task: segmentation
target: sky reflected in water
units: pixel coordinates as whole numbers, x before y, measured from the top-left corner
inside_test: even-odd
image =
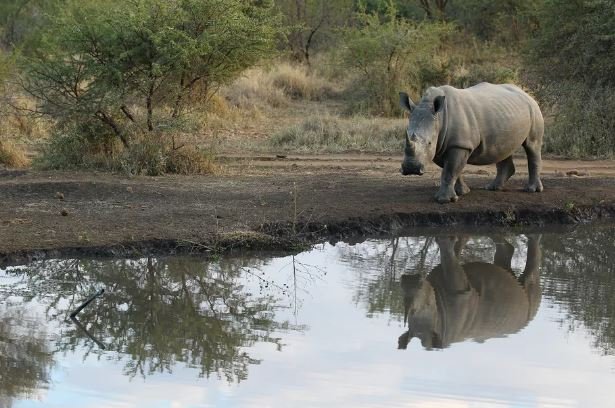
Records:
[[[323,244],[295,256],[273,257],[263,253],[209,260],[195,257],[167,257],[124,260],[51,260],[0,269],[0,407],[415,407],[527,407],[612,406],[615,393],[615,227],[580,227],[566,233],[423,236],[370,240],[356,244]],[[67,315],[91,294],[104,287],[105,293],[77,315],[82,327],[71,322]]]

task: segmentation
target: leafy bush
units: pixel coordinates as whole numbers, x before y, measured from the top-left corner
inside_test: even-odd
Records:
[[[539,4],[537,15],[540,24],[526,49],[526,60],[530,65],[532,73],[538,75],[541,81],[546,84],[567,80],[582,82],[591,87],[596,84],[615,86],[615,77],[612,70],[615,65],[615,3],[611,0],[545,0]]]
[[[615,88],[609,87],[597,87],[589,88],[584,84],[574,83],[567,81],[541,91],[560,101],[549,109],[553,112],[552,122],[545,128],[545,152],[571,157],[581,158],[592,157],[615,158],[615,121],[612,116],[615,111]]]
[[[50,144],[49,149],[66,144],[65,137],[78,137],[73,148],[97,146],[98,138],[111,135],[121,143],[126,151],[126,159],[154,156],[148,146],[134,147],[131,142],[145,142],[174,127],[184,113],[195,92],[203,93],[205,100],[221,86],[236,78],[240,73],[274,51],[275,39],[279,31],[275,26],[278,20],[273,11],[271,2],[246,2],[242,0],[132,0],[127,2],[68,2],[65,10],[52,16],[50,25],[39,36],[40,52],[24,57],[21,62],[23,71],[22,82],[24,89],[38,101],[37,110],[57,121],[60,128],[75,127],[79,124],[97,122],[99,126],[90,126],[99,133],[87,132],[83,135],[71,131]],[[153,162],[146,172],[156,173],[158,167]],[[84,137],[93,137],[83,144]]]
[[[121,172],[130,175],[141,175],[158,176],[166,173],[187,174],[204,174],[213,172],[215,168],[213,155],[203,150],[199,150],[189,146],[174,148],[168,141],[166,135],[149,135],[141,140],[136,139],[128,148],[123,147],[119,142],[112,137],[95,139],[86,133],[92,130],[86,126],[66,127],[62,131],[56,130],[49,139],[49,142],[34,162],[35,167],[42,169],[62,170],[85,169],[92,169]],[[98,125],[95,121],[93,126]]]
[[[343,31],[344,47],[342,54],[342,64],[358,77],[352,89],[362,96],[351,98],[362,100],[364,109],[375,113],[387,115],[399,113],[398,92],[404,89],[418,96],[422,91],[420,73],[420,65],[430,60],[441,43],[444,36],[452,31],[452,26],[445,23],[414,22],[396,17],[396,9],[391,6],[384,16],[376,13],[358,12],[355,16],[357,26],[347,28]]]
[[[615,3],[609,0],[544,0],[538,8],[539,27],[526,47],[525,59],[527,64],[526,75],[542,106],[554,119],[546,128],[545,151],[575,157],[613,157],[615,152],[615,77],[613,73],[615,61]]]
[[[82,168],[87,169],[111,169],[114,156],[121,148],[113,135],[98,133],[99,123],[91,121],[83,124],[59,126],[54,129],[40,153],[33,161],[34,166],[41,169],[60,170],[69,170]]]

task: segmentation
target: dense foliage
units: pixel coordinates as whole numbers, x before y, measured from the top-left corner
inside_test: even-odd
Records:
[[[537,9],[537,18],[540,24],[525,49],[530,84],[546,107],[554,116],[554,123],[547,128],[547,150],[556,153],[581,157],[594,156],[615,157],[615,78],[613,74],[615,66],[615,3],[608,0],[544,0]]]
[[[38,128],[22,118],[24,113],[42,115],[49,120],[48,133],[52,134],[44,159],[46,167],[81,167],[95,162],[110,168],[157,174],[177,167],[167,163],[177,150],[176,133],[197,133],[197,127],[190,127],[185,114],[212,109],[208,101],[220,87],[238,78],[247,69],[281,55],[306,66],[309,76],[303,82],[327,80],[340,85],[338,92],[318,92],[318,98],[341,97],[352,114],[399,116],[396,100],[398,90],[410,92],[416,99],[428,86],[447,84],[465,88],[482,81],[519,83],[539,99],[547,120],[545,152],[582,157],[615,155],[615,75],[615,3],[609,0],[468,0],[463,2],[444,0],[128,0],[18,0],[0,3],[0,128],[0,142],[6,147],[24,132],[30,135]],[[297,79],[288,75],[273,82],[282,89],[263,97],[277,107],[284,105],[282,92],[296,98]]]
[[[193,92],[207,93],[234,78],[243,70],[269,54],[275,37],[271,15],[267,7],[246,6],[245,2],[237,0],[188,0],[176,1],[154,0],[134,0],[119,6],[113,2],[102,2],[86,6],[75,6],[53,19],[51,23],[41,34],[38,51],[23,60],[23,88],[39,102],[39,111],[66,123],[85,123],[96,121],[119,139],[125,147],[129,148],[131,131],[140,130],[147,132],[159,130],[181,115],[187,100]],[[132,12],[126,13],[126,6]]]
[[[451,32],[451,26],[443,23],[417,23],[396,17],[393,7],[383,17],[377,13],[359,12],[355,15],[356,25],[344,30],[344,41],[345,45],[342,59],[344,66],[358,73],[355,89],[366,93],[360,100],[364,101],[368,109],[383,114],[390,114],[398,110],[398,93],[400,89],[408,89],[418,94],[428,84],[421,75],[421,68],[431,63],[432,56],[442,41],[442,37]]]

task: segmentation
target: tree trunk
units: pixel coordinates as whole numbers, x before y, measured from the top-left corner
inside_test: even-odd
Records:
[[[146,99],[147,113],[147,127],[150,132],[154,130],[153,123],[153,101],[154,85],[154,81],[152,80],[149,87],[148,94]]]
[[[114,134],[120,139],[122,143],[125,148],[129,148],[129,143],[127,138],[113,118],[104,112],[99,110],[95,113],[95,117],[100,120],[111,128]]]

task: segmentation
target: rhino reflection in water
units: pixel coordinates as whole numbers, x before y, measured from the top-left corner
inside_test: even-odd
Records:
[[[511,264],[514,248],[511,244],[503,241],[496,242],[496,251],[493,263],[473,262],[462,264],[459,257],[463,244],[461,240],[440,237],[437,241],[440,251],[441,263],[425,278],[413,275],[402,275],[401,282],[404,299],[405,316],[403,321],[408,323],[408,331],[399,337],[398,347],[404,350],[413,337],[418,337],[425,348],[445,348],[454,343],[472,339],[478,342],[482,342],[490,338],[501,337],[518,332],[534,318],[540,304],[541,296],[539,273],[541,254],[538,238],[529,237],[527,257],[524,272],[517,278],[512,271]]]

